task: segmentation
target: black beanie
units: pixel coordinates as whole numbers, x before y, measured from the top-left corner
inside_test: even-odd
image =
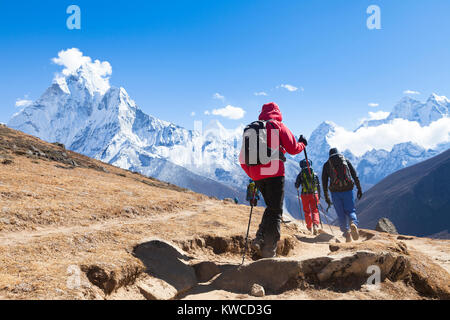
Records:
[[[337,148],[331,148],[329,152],[329,156],[331,157],[332,155],[339,154],[339,152]]]

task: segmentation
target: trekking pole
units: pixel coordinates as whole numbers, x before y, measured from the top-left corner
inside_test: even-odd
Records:
[[[249,232],[251,223],[253,207],[255,196],[256,189],[255,191],[254,189],[253,193],[253,197],[251,203],[250,201],[251,207],[249,221],[247,231],[245,242],[245,246],[243,256],[241,265],[243,265],[245,260],[246,252],[247,254],[248,242]]]
[[[298,200],[299,204],[300,215],[302,219],[303,226],[305,226],[305,223],[303,218],[302,209],[300,201],[300,197],[299,190],[297,187]]]
[[[319,212],[323,212],[322,213],[324,216],[326,220],[327,225],[328,224],[331,231],[334,237],[334,233],[331,227],[331,223],[330,225],[327,215],[325,213],[323,208],[319,202]]]
[[[312,176],[310,167],[309,162],[307,155],[306,147],[305,145],[304,152],[305,158],[307,165],[308,170],[310,178],[312,179],[313,184],[315,184],[314,177]],[[321,226],[321,227],[323,231],[323,226],[322,221],[320,217],[320,212],[318,206],[318,201],[316,197],[315,197],[316,207],[319,213],[319,219]]]

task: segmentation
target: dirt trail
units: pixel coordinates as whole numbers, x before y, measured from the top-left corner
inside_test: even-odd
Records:
[[[154,223],[155,222],[162,222],[167,221],[173,218],[186,218],[194,215],[198,213],[197,211],[181,211],[179,212],[141,218],[137,218],[127,221],[119,218],[113,219],[103,222],[93,224],[74,226],[53,227],[41,228],[35,231],[30,231],[8,232],[0,234],[0,246],[9,246],[19,244],[25,244],[31,241],[35,241],[40,238],[57,235],[69,235],[88,232],[98,231],[102,231],[117,227]],[[211,203],[208,201],[203,202],[206,204]]]

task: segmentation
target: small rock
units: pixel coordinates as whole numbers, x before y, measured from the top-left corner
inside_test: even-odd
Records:
[[[335,252],[339,250],[341,248],[337,245],[331,244],[329,245],[329,249],[331,252]]]
[[[375,229],[376,231],[388,233],[393,234],[398,234],[397,230],[394,224],[387,218],[381,218],[378,222],[376,227]]]
[[[226,198],[222,201],[227,202],[234,203],[234,200],[230,198]]]
[[[148,300],[170,300],[175,298],[177,294],[177,289],[168,283],[163,280],[152,277],[146,277],[145,279],[138,281],[136,285],[142,295]]]
[[[15,286],[12,291],[15,293],[31,292],[33,289],[34,288],[30,285],[26,283],[22,283],[15,285]]]
[[[124,206],[122,210],[123,214],[128,215],[133,215],[137,214],[137,210],[133,207],[129,206]]]
[[[264,288],[260,285],[257,284],[253,284],[250,291],[250,295],[251,295],[255,297],[261,297],[265,296],[265,292]]]
[[[30,145],[30,149],[35,152],[37,153],[41,152],[41,151],[32,145]]]
[[[405,236],[401,235],[397,237],[397,240],[414,240],[414,237],[409,236]]]
[[[56,293],[62,295],[66,293],[66,292],[61,289],[57,288],[55,290]]]
[[[52,144],[59,147],[63,149],[65,149],[65,145],[61,143],[57,142],[56,142],[52,143]]]
[[[8,165],[13,163],[13,161],[9,159],[4,159],[0,161],[1,164]]]

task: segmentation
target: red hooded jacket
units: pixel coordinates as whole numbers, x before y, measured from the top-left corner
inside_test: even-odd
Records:
[[[291,132],[282,122],[282,115],[278,105],[273,102],[263,105],[259,119],[264,121],[271,120],[267,127],[267,142],[269,146],[273,146],[271,140],[272,123],[273,125],[273,129],[277,129],[279,133],[279,140],[278,144],[282,152],[294,155],[298,154],[303,151],[305,147],[303,143],[299,143]],[[285,174],[284,162],[281,160],[273,160],[267,164],[263,165],[251,166],[246,165],[245,163],[243,150],[242,149],[239,157],[241,166],[250,178],[256,181],[271,177],[284,176]],[[268,170],[268,168],[274,165],[275,170]],[[267,172],[271,172],[268,175]],[[279,163],[274,163],[276,161]]]

